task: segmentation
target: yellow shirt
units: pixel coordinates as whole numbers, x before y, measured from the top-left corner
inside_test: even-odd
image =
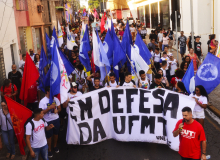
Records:
[[[148,69],[147,74],[152,74],[151,64],[149,66],[148,64],[149,67],[149,71]]]

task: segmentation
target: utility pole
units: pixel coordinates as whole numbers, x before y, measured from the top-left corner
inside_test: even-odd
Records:
[[[176,41],[176,45],[177,55],[177,60],[179,61],[178,48],[178,40],[177,27],[177,18],[178,20],[177,15],[177,11],[175,11],[175,19],[176,33],[176,39],[175,37]]]
[[[194,50],[194,27],[193,14],[193,0],[190,0],[191,6],[190,4],[191,18],[191,37],[192,47]]]

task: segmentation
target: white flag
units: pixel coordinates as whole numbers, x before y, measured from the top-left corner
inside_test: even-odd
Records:
[[[92,32],[93,40],[93,50],[94,64],[99,67],[100,67],[100,60],[99,49],[97,36],[95,30],[95,28],[93,28],[93,34]]]
[[[67,49],[69,50],[73,50],[73,47],[76,46],[77,46],[77,45],[74,40],[72,36],[71,35],[70,30],[69,32],[69,27],[70,26],[66,27],[67,35]]]
[[[59,21],[58,22],[58,39],[59,47],[61,47],[63,43],[63,34]]]
[[[61,76],[60,89],[60,94],[61,104],[63,104],[68,98],[68,92],[70,89],[70,84],[67,74],[63,61],[61,58],[60,54],[58,50],[57,48],[57,50],[58,57],[60,72]]]
[[[148,65],[144,60],[139,53],[139,49],[137,45],[135,45],[133,46],[135,47],[131,46],[131,62],[136,71],[136,72],[139,77],[139,71],[141,70],[145,71],[146,74],[149,69],[149,66]],[[137,78],[138,78],[133,70],[133,68],[131,68],[132,72],[132,78],[133,76]]]

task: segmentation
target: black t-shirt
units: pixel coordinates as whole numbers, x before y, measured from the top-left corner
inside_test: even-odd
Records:
[[[170,34],[169,31],[167,31],[167,34],[170,40],[173,40],[173,31],[170,31]],[[169,32],[169,36],[168,34]]]
[[[90,89],[90,91],[98,90],[99,89],[104,88],[101,86],[98,87],[100,88],[95,88],[93,85]]]
[[[189,48],[192,48],[192,41],[191,43],[192,39],[190,35],[189,38],[189,43],[188,41]],[[195,35],[194,37],[194,43],[195,41]]]
[[[201,42],[194,42],[194,47],[195,49],[194,50],[197,56],[201,56]]]
[[[18,70],[14,75],[13,72],[12,71],[8,73],[8,79],[10,79],[12,84],[16,84],[15,85],[19,90],[21,87],[21,83],[20,78],[22,78],[22,76],[20,72]]]
[[[151,40],[155,39],[156,43],[157,41],[157,35],[155,34],[150,34],[149,40],[150,39]]]
[[[208,52],[210,52],[211,48],[210,46],[211,40],[208,40],[207,42],[208,48]]]
[[[153,89],[159,87],[157,86],[161,86],[163,89],[165,87],[166,89],[166,84],[164,83],[159,84],[159,85],[154,82],[150,85],[150,89]],[[164,87],[163,88],[163,86],[164,86]]]

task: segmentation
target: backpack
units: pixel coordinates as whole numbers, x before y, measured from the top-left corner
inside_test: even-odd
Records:
[[[26,126],[30,121],[30,123],[32,127],[32,136],[31,134],[32,138],[33,141],[33,132],[35,127],[33,122],[32,119],[34,118],[34,114],[32,114],[32,116],[28,118],[26,122],[24,123],[24,127],[25,133],[26,135]],[[44,118],[42,118],[43,122],[45,123],[46,122]]]

